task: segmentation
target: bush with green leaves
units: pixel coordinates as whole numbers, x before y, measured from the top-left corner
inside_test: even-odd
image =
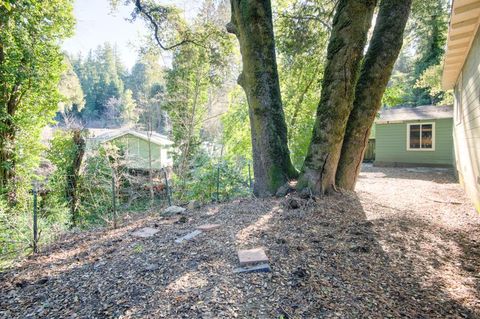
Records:
[[[122,176],[125,172],[123,151],[117,146],[108,142],[91,150],[85,161],[80,183],[80,210],[84,226],[95,224],[111,223],[113,215],[113,192],[112,183],[115,182],[115,195],[118,199],[118,191],[122,185],[123,181]]]
[[[182,202],[192,200],[197,200],[205,203],[217,201],[226,201],[235,198],[248,196],[250,192],[248,174],[248,164],[246,160],[235,160],[218,159],[210,157],[204,153],[200,152],[189,164],[189,172],[185,180],[180,180],[175,174],[174,179],[173,195],[175,200]],[[218,198],[217,195],[217,184],[218,186]]]

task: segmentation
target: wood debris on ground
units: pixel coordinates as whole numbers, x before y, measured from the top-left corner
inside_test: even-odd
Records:
[[[344,193],[312,200],[305,206],[299,196],[296,209],[288,208],[283,199],[246,199],[232,203],[205,206],[185,213],[189,217],[185,223],[174,223],[172,217],[150,216],[134,221],[119,229],[70,234],[41,254],[19,263],[16,267],[0,274],[0,318],[361,318],[480,318],[480,219],[449,172],[415,171],[366,167],[360,177],[356,193]],[[272,272],[241,275],[232,272],[238,265],[237,250],[265,246]],[[223,225],[182,245],[176,244],[176,239],[207,223]],[[129,235],[143,226],[160,230],[155,236],[144,238]],[[444,198],[464,204],[450,205],[432,201],[425,198]]]

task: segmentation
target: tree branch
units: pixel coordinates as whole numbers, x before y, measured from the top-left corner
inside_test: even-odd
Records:
[[[167,45],[163,44],[161,39],[159,35],[160,27],[158,23],[155,19],[152,13],[156,12],[160,12],[159,8],[154,8],[148,9],[142,4],[141,0],[135,0],[135,5],[137,9],[150,23],[153,27],[154,31],[154,36],[157,43],[161,49],[167,51],[186,44],[194,44],[199,46],[206,47],[200,43],[204,41],[213,34],[211,33],[208,34],[198,42],[194,40],[186,38],[177,43],[171,45]]]

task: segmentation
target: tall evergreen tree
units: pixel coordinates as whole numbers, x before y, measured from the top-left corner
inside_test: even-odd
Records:
[[[115,48],[107,42],[103,45],[98,47],[94,52],[90,51],[85,60],[80,57],[74,60],[74,68],[80,80],[81,85],[85,95],[85,107],[81,114],[86,121],[100,119],[105,112],[110,111],[108,107],[112,105],[112,99],[120,100],[124,91],[124,84],[123,80],[126,76],[126,70],[120,60]]]

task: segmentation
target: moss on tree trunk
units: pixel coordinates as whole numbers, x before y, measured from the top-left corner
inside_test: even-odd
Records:
[[[299,188],[308,187],[315,193],[320,194],[327,192],[335,187],[335,175],[339,158],[348,117],[352,108],[356,84],[363,52],[374,11],[376,0],[339,0],[333,21],[332,29],[327,52],[327,59],[322,86],[321,98],[318,107],[312,136],[298,186]]]
[[[231,0],[232,18],[227,27],[228,32],[235,34],[239,42],[242,57],[243,69],[238,81],[246,93],[248,103],[251,128],[254,176],[255,176],[254,193],[258,196],[268,196],[274,194],[276,190],[290,178],[296,177],[297,173],[291,162],[287,141],[287,130],[281,98],[279,81],[276,60],[271,5],[270,1],[246,0]]]
[[[370,131],[376,115],[381,105],[381,101],[403,42],[403,33],[409,16],[412,0],[382,0],[374,31],[362,68],[359,80],[356,87],[353,108],[348,120],[336,176],[336,182],[339,187],[350,190],[354,189],[370,134]]]

